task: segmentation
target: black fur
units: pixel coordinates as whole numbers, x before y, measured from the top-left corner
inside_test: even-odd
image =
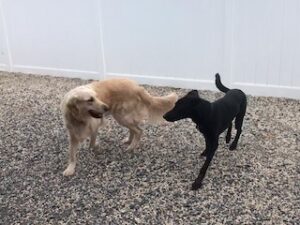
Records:
[[[238,141],[242,131],[243,118],[246,112],[247,101],[246,96],[241,90],[235,89],[229,89],[222,84],[220,78],[219,74],[216,74],[216,85],[219,90],[226,93],[224,97],[211,103],[199,97],[198,92],[194,90],[190,92],[185,96],[177,101],[174,108],[163,116],[168,121],[173,122],[181,119],[190,118],[195,123],[198,130],[204,135],[206,146],[205,151],[200,155],[206,156],[206,160],[200,171],[198,176],[192,185],[192,189],[196,190],[201,187],[204,178],[208,167],[218,147],[218,143],[219,135],[227,129],[226,143],[229,143],[231,138],[232,121],[235,117],[235,128],[237,129],[237,133],[229,148],[231,150],[236,149]]]

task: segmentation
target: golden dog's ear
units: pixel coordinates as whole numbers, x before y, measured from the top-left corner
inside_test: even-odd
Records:
[[[72,114],[76,117],[77,114],[78,116],[79,110],[77,106],[78,98],[74,96],[75,97],[71,97],[67,103],[67,105],[66,103],[68,109],[71,113]]]

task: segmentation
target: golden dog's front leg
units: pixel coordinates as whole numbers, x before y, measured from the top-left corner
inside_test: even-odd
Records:
[[[96,146],[96,139],[98,132],[98,130],[100,126],[104,126],[105,124],[105,123],[104,119],[100,119],[102,120],[94,120],[93,124],[92,122],[92,126],[91,130],[92,129],[90,137],[90,142],[89,149],[95,149],[98,145]]]
[[[78,148],[79,142],[76,138],[72,137],[70,138],[69,155],[69,160],[68,167],[64,170],[63,175],[65,176],[69,176],[73,175],[75,171],[76,161],[77,150]]]
[[[97,135],[97,131],[93,133],[90,138],[90,142],[89,149],[94,149],[95,147],[96,139]]]

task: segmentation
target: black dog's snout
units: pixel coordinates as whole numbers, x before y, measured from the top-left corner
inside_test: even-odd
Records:
[[[167,113],[163,115],[163,118],[166,120],[168,120],[169,116],[169,114]]]
[[[168,113],[167,112],[164,116],[163,114],[163,117],[166,121],[171,122],[173,122],[173,120],[172,116]]]

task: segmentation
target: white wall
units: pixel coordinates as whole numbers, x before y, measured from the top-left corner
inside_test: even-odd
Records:
[[[300,98],[300,24],[300,0],[252,0],[250,1],[242,1],[238,4],[234,4],[233,35],[233,44],[231,53],[232,57],[232,71],[234,84],[243,88],[245,86],[254,91],[256,90],[263,94],[269,94],[277,96],[288,96]]]
[[[104,73],[103,66],[102,51],[100,27],[99,4],[98,0],[81,1],[83,0],[26,0],[22,1],[18,0],[1,0],[2,29],[0,29],[1,42],[8,38],[7,46],[0,45],[4,50],[8,48],[11,56],[11,71],[29,72],[47,74],[95,78],[101,78]],[[2,54],[2,63],[7,65],[9,54]]]
[[[98,79],[106,77],[124,76],[133,78],[142,83],[201,89],[215,89],[213,81],[216,71],[221,74],[225,84],[230,87],[240,87],[248,94],[282,96],[300,98],[300,38],[300,4],[299,0],[153,0],[86,0],[25,0],[0,0],[0,69],[4,70]]]
[[[3,15],[3,10],[1,6],[1,0],[0,3],[0,70],[9,70],[11,66],[10,67],[10,62],[9,58],[10,58],[8,53],[7,38],[4,25],[5,25],[5,23]]]

